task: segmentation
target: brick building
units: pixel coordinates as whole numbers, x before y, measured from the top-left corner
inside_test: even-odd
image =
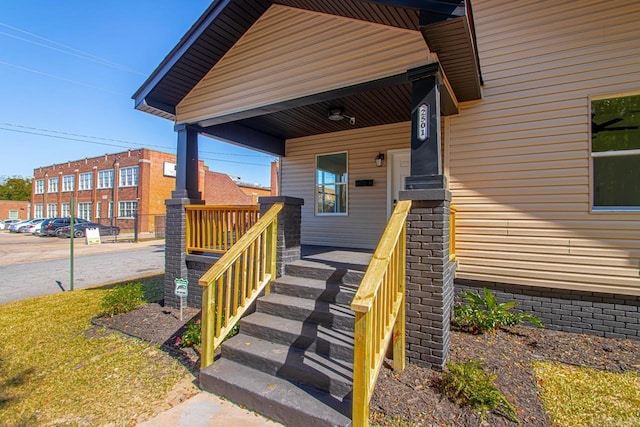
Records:
[[[72,161],[38,168],[34,170],[32,193],[31,217],[37,218],[70,216],[71,198],[76,197],[76,216],[99,223],[119,225],[123,230],[133,231],[134,227],[134,213],[138,214],[138,232],[155,232],[164,230],[165,200],[171,198],[171,193],[175,188],[175,155],[143,148],[112,154]],[[207,204],[256,204],[255,198],[247,194],[227,175],[209,171],[201,160],[199,167],[199,185]],[[252,192],[269,192],[268,188],[255,188]]]
[[[29,201],[0,200],[0,220],[5,219],[25,219],[29,218]]]

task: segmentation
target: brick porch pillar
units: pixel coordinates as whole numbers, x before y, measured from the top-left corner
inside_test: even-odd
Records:
[[[412,200],[412,206],[407,219],[407,251],[406,284],[407,293],[406,316],[406,354],[410,362],[438,370],[443,370],[448,355],[450,339],[450,323],[454,298],[454,279],[455,263],[449,261],[449,233],[450,191],[443,189],[429,189],[425,190],[412,190],[400,192],[400,200]]]
[[[277,263],[276,261],[277,277],[284,275],[284,269],[286,264],[300,259],[301,255],[301,207],[304,203],[304,199],[284,196],[278,196],[274,197],[259,197],[260,215],[265,213],[276,203],[283,203],[284,206],[278,217]]]

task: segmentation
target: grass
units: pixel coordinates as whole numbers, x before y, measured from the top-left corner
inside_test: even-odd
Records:
[[[142,415],[151,415],[154,405],[163,402],[172,386],[187,374],[186,369],[160,351],[157,346],[91,326],[90,319],[100,312],[100,303],[107,289],[89,289],[72,292],[66,292],[0,306],[0,408],[0,425],[17,425],[24,426],[49,424],[62,425],[132,425]]]
[[[550,414],[555,426],[640,426],[640,376],[637,372],[614,373],[587,368],[547,362],[535,362],[534,369],[542,393],[541,397],[547,410]]]

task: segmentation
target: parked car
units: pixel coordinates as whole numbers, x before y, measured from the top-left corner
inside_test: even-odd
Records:
[[[84,237],[86,233],[86,229],[98,228],[100,236],[107,235],[118,235],[120,232],[120,228],[116,226],[102,225],[97,223],[89,222],[85,222],[75,225],[74,226],[74,237],[79,238]],[[65,226],[60,228],[56,231],[56,235],[61,238],[64,237],[69,238],[71,234],[70,230],[70,226]]]
[[[30,220],[24,221],[20,223],[17,223],[13,225],[13,230],[11,231],[18,233],[23,233],[27,232],[27,229],[32,225],[34,225],[43,221],[43,219],[32,219]]]
[[[69,226],[71,218],[67,217],[65,218],[53,218],[43,221],[39,235],[43,237],[48,236],[56,236],[56,231],[62,227]],[[79,218],[75,218],[74,221],[77,224],[88,222],[89,221]]]
[[[36,227],[37,228],[39,228],[40,224],[45,220],[43,219],[35,219],[29,224],[21,227],[18,231],[18,232],[23,233],[28,233],[35,234]]]
[[[0,229],[8,229],[9,226],[14,223],[22,221],[23,220],[17,219],[6,219],[2,221],[0,221]]]
[[[26,219],[24,220],[20,220],[16,222],[11,223],[8,228],[9,231],[12,232],[16,232],[17,228],[27,224],[32,220],[30,219]]]

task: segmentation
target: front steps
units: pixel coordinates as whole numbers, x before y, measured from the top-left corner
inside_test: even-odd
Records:
[[[332,267],[324,264],[300,260],[286,266],[286,275],[272,282],[271,293],[258,299],[255,312],[241,320],[239,334],[223,343],[221,347],[221,357],[200,373],[200,384],[203,389],[221,396],[291,427],[338,426],[350,426],[353,361],[353,329],[354,313],[348,308],[364,272]]]

